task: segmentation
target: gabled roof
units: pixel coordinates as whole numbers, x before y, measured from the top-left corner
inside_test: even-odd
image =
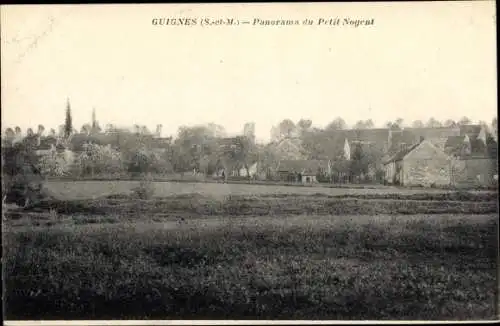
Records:
[[[391,146],[388,152],[389,155],[393,155],[401,150],[401,145],[405,144],[410,146],[420,142],[420,136],[414,133],[410,130],[405,129],[403,130],[391,130]]]
[[[301,147],[301,139],[294,137],[290,137],[292,138],[284,138],[282,139],[274,145],[279,148],[286,144],[292,145],[293,146],[299,148]]]
[[[404,157],[420,145],[422,143],[417,143],[405,149],[399,151],[385,162],[385,163],[401,161]]]
[[[307,174],[315,174],[321,169],[328,169],[329,165],[329,161],[325,160],[280,160],[277,170],[280,172],[298,173]]]

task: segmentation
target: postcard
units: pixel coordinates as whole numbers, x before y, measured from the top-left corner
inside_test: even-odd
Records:
[[[1,61],[3,310],[6,325],[84,325],[351,323],[498,321],[498,202],[496,24],[495,1],[450,1],[442,2],[166,4],[52,5],[1,5]]]

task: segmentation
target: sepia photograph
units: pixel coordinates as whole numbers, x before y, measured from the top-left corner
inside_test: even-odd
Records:
[[[1,5],[1,136],[3,313],[6,326],[45,322],[109,321],[105,325],[120,325],[120,321],[190,323],[205,321],[235,322],[318,321],[499,321],[499,252],[496,3],[492,1],[405,2],[157,4]]]

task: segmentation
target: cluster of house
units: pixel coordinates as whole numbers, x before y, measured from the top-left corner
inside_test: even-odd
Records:
[[[352,172],[352,162],[357,159],[355,149],[361,149],[362,154],[369,162],[369,168],[365,175],[370,179],[389,184],[432,186],[453,185],[470,183],[487,185],[496,182],[498,169],[496,151],[497,134],[490,134],[484,125],[462,125],[453,127],[428,128],[323,130],[287,137],[266,145],[267,149],[273,152],[273,162],[264,162],[264,158],[259,156],[245,166],[220,166],[215,174],[229,176],[234,175],[266,179],[270,177],[290,182],[314,183],[322,181],[333,182],[348,182]],[[66,139],[54,135],[42,136],[40,131],[24,137],[24,141],[30,140],[39,155],[43,155],[53,151],[64,152],[68,159],[84,150],[85,144],[90,142],[119,148],[137,141],[137,135],[133,133],[111,132],[89,133],[76,133]],[[172,137],[160,137],[157,129],[157,134],[141,135],[151,148],[162,152],[171,145]],[[227,151],[238,151],[244,136],[219,138],[219,146]],[[18,137],[9,140],[14,143]]]
[[[43,135],[43,130],[39,128],[37,132],[31,132],[30,130],[24,135],[18,130],[13,134],[6,134],[2,139],[2,147],[7,147],[21,142],[31,147],[36,155],[41,156],[57,153],[63,156],[66,162],[73,162],[78,154],[84,152],[87,144],[91,143],[111,147],[115,149],[130,147],[137,143],[138,138],[136,133],[130,132],[125,134],[122,130],[101,132],[93,132],[89,130],[80,133],[76,132],[72,133],[69,137],[65,137],[51,133],[47,135]],[[140,140],[146,143],[154,150],[162,151],[170,145],[172,137],[159,137],[159,130],[152,134],[145,134],[141,135]]]
[[[342,176],[349,176],[352,160],[360,158],[353,157],[355,148],[360,147],[370,162],[369,174],[373,180],[378,171],[383,183],[413,186],[443,186],[465,184],[488,185],[497,182],[498,175],[497,148],[497,135],[489,134],[485,126],[478,125],[463,125],[454,127],[423,128],[343,130],[325,131],[307,144],[307,137],[290,137],[273,144],[280,158],[276,165],[276,173],[283,181],[299,181],[304,183],[319,182],[318,177],[322,176],[331,180],[342,180]],[[310,146],[324,157],[314,160],[305,159],[304,154]]]

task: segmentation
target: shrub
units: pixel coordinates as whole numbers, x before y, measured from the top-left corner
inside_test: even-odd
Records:
[[[30,147],[23,143],[19,143],[11,147],[2,148],[2,200],[6,203],[14,203],[19,206],[29,207],[42,199],[44,195],[42,191],[44,179],[38,165],[38,159]]]
[[[54,150],[49,153],[42,156],[39,161],[38,165],[43,175],[56,176],[63,176],[69,174],[70,170],[71,164],[66,158],[63,153],[58,153]]]
[[[85,151],[78,156],[75,161],[77,168],[81,174],[88,175],[88,174],[93,175],[102,173],[109,174],[113,174],[120,173],[123,169],[123,161],[121,155],[121,153],[109,146],[103,146],[96,144],[85,144]]]
[[[153,183],[153,180],[150,174],[146,176],[140,182],[139,186],[133,189],[134,194],[139,198],[142,199],[150,199],[154,196],[155,190]]]

